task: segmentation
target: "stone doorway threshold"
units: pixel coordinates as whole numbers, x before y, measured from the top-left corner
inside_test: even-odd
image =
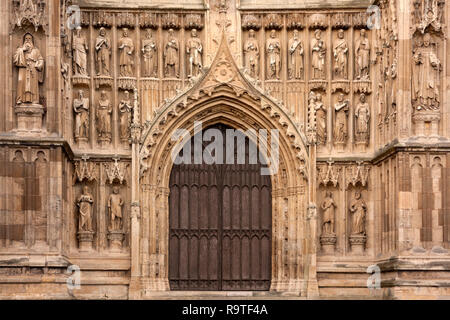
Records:
[[[175,291],[161,292],[149,291],[141,298],[151,300],[306,300],[307,298],[297,293],[288,293],[264,291]]]

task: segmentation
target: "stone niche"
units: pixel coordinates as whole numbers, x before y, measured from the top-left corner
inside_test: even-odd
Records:
[[[33,26],[28,26],[23,28],[15,28],[12,33],[11,53],[12,69],[12,99],[14,111],[16,118],[16,131],[23,135],[39,135],[45,128],[45,117],[47,105],[46,94],[48,87],[48,81],[46,81],[46,62],[47,38],[41,26],[36,30]],[[36,60],[36,64],[29,72],[25,66],[27,62],[27,56],[32,57]],[[25,39],[30,37],[33,44],[33,49],[27,53],[22,50],[28,46]],[[32,80],[28,81],[29,77]]]

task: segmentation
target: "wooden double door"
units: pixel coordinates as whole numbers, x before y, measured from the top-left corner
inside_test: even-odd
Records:
[[[261,164],[249,164],[249,147],[252,142],[245,138],[245,164],[216,164],[182,164],[174,165],[170,178],[169,215],[170,230],[169,237],[169,279],[171,290],[252,291],[269,290],[271,275],[271,220],[272,204],[270,176],[261,175]],[[222,131],[224,150],[225,160],[227,139],[225,130],[231,129],[223,125],[216,125],[212,128]],[[234,157],[236,161],[238,144],[235,140]],[[199,138],[198,135],[191,139],[191,150],[194,150],[194,139]],[[203,151],[210,142],[202,144]]]

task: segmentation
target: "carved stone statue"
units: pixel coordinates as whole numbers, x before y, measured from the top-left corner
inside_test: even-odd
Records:
[[[119,40],[119,47],[120,55],[119,59],[120,69],[120,77],[133,77],[134,53],[134,45],[133,40],[129,37],[127,28],[123,28],[122,32],[122,36]]]
[[[280,39],[276,37],[276,30],[271,30],[270,37],[267,41],[266,46],[267,59],[267,64],[268,70],[267,69],[268,79],[280,79],[281,65],[281,44]]]
[[[180,49],[178,41],[174,35],[174,29],[169,29],[168,33],[169,35],[168,40],[165,46],[164,53],[165,68],[164,71],[166,77],[173,77],[180,78],[179,67],[179,49]]]
[[[344,100],[344,94],[340,94],[338,97],[338,102],[334,105],[335,111],[335,117],[334,136],[334,140],[336,143],[345,144],[348,134],[348,127],[347,120],[349,108],[349,102]]]
[[[355,134],[356,142],[363,143],[368,143],[370,134],[369,128],[370,114],[370,110],[369,105],[366,101],[366,97],[365,94],[361,94],[360,98],[360,102],[357,106],[355,112],[356,121],[355,126],[356,126],[355,130]]]
[[[361,29],[360,34],[360,38],[356,42],[355,52],[356,64],[356,80],[369,80],[370,64],[370,43],[366,33],[366,29]]]
[[[133,103],[130,98],[128,90],[123,93],[125,95],[124,99],[120,102],[119,106],[120,118],[120,139],[123,141],[128,142],[128,141],[130,137],[130,128],[132,120],[131,118],[132,116],[131,112],[133,108]]]
[[[75,118],[75,132],[74,136],[77,141],[82,140],[87,140],[89,135],[89,98],[84,98],[84,94],[82,90],[79,90],[78,94],[78,98],[74,99],[73,104],[74,111],[76,115]]]
[[[335,62],[334,69],[335,77],[337,78],[348,79],[348,52],[349,50],[347,42],[344,37],[344,32],[342,29],[338,31],[338,39],[334,46],[334,58]]]
[[[157,65],[158,67],[157,61],[158,57],[157,52],[157,46],[156,42],[153,38],[151,30],[147,28],[146,37],[142,42],[142,50],[144,61],[144,77],[157,77]]]
[[[203,66],[202,57],[203,51],[203,47],[201,41],[198,36],[196,29],[191,29],[191,36],[187,42],[186,52],[188,56],[188,77],[197,77],[200,72]]]
[[[431,37],[429,33],[426,33],[423,37],[423,42],[421,46],[415,49],[413,56],[414,65],[413,74],[413,98],[415,110],[438,110],[440,105],[439,92],[441,63],[437,56],[432,44],[431,43]]]
[[[34,47],[34,41],[33,36],[29,33],[25,33],[23,40],[23,45],[18,48],[17,49],[14,55],[14,65],[18,68],[17,93],[16,103],[19,105],[24,103],[39,104],[39,82],[43,83],[44,60],[38,48]]]
[[[73,59],[75,64],[74,67],[74,72],[75,76],[79,76],[88,77],[87,68],[87,52],[89,49],[88,44],[86,38],[82,35],[80,26],[76,31],[73,40],[73,46],[72,44],[73,52]]]
[[[113,189],[113,193],[110,196],[108,202],[108,209],[110,217],[110,231],[121,231],[122,229],[122,219],[123,217],[122,212],[122,208],[124,204],[123,200],[119,192],[119,189],[116,185]]]
[[[97,75],[100,76],[110,76],[110,61],[111,47],[110,40],[106,36],[106,30],[102,27],[99,31],[99,36],[97,37],[95,47],[96,53]]]
[[[325,68],[326,50],[326,46],[325,42],[321,38],[321,30],[317,29],[315,32],[315,38],[311,41],[312,55],[312,66],[313,70],[312,79],[325,79]]]
[[[367,206],[365,202],[362,198],[361,192],[357,191],[356,190],[354,198],[352,201],[349,209],[352,214],[351,225],[351,235],[365,235],[365,221]]]
[[[327,111],[322,101],[322,97],[320,93],[319,93],[315,96],[314,105],[314,109],[316,113],[316,124],[317,142],[320,146],[320,144],[326,145],[327,133]]]
[[[87,231],[92,233],[92,208],[94,201],[92,195],[91,195],[87,186],[83,186],[83,193],[76,202],[79,208],[79,221],[78,228],[79,232]]]
[[[97,127],[97,131],[99,139],[99,141],[107,142],[111,142],[111,122],[112,106],[107,96],[106,91],[102,91],[100,100],[99,100],[96,112]]]
[[[321,207],[323,211],[322,232],[322,236],[325,235],[334,235],[335,208],[337,207],[332,197],[332,193],[330,191],[326,191],[326,196],[321,206]]]
[[[289,65],[289,79],[302,79],[304,71],[304,64],[303,60],[304,54],[304,49],[302,41],[299,38],[299,34],[298,30],[293,30],[293,38],[289,42],[289,54],[290,58]]]
[[[245,62],[245,67],[248,69],[250,76],[254,78],[258,77],[259,73],[259,47],[258,42],[255,37],[255,31],[251,29],[249,32],[249,37],[246,42],[244,46]]]

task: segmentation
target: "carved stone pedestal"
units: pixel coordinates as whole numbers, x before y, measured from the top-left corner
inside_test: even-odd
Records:
[[[345,144],[344,142],[337,142],[336,141],[335,146],[336,151],[341,152],[345,151],[344,150]]]
[[[90,82],[90,78],[85,76],[75,75],[72,77],[72,81],[73,85],[82,85],[89,86]]]
[[[79,246],[79,250],[83,252],[90,251],[92,250],[93,244],[94,235],[95,233],[91,231],[79,231],[78,234]]]
[[[415,136],[438,136],[439,132],[439,126],[440,116],[439,112],[427,112],[416,112],[413,116],[413,120],[415,124]]]
[[[351,235],[349,239],[351,247],[351,250],[353,254],[362,254],[364,253],[365,245],[367,238],[365,235]]]
[[[116,252],[121,251],[124,237],[124,233],[121,231],[110,231],[108,235],[108,238],[111,251],[115,251]]]
[[[21,104],[15,106],[14,110],[17,117],[17,131],[21,131],[21,132],[30,134],[42,132],[42,122],[45,109],[42,105],[36,104]]]
[[[101,147],[104,148],[108,148],[111,143],[111,139],[107,138],[99,138],[98,141]]]
[[[337,240],[336,235],[332,234],[326,234],[328,235],[323,235],[320,237],[320,241],[322,248],[324,254],[334,254],[336,242]]]
[[[101,86],[112,87],[113,82],[113,78],[108,76],[96,76],[94,80],[95,81],[95,85],[96,89],[99,89]]]
[[[359,141],[355,142],[355,148],[357,152],[365,152],[367,147],[367,143],[365,142],[357,142]]]

